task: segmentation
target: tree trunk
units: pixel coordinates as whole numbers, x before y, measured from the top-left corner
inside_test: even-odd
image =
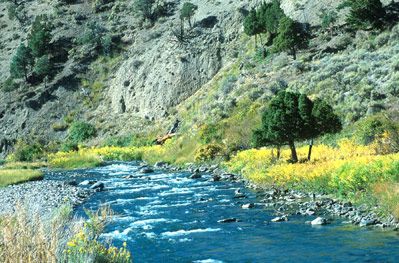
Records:
[[[257,47],[257,34],[255,34],[255,50]]]
[[[277,146],[277,160],[279,160],[281,155],[281,150],[280,146]]]
[[[296,150],[295,145],[293,141],[291,141],[290,140],[289,145],[291,152],[291,159],[293,163],[297,163],[298,161],[297,153]]]
[[[184,22],[182,18],[180,21],[180,41],[183,42],[184,40]]]
[[[296,50],[295,48],[292,48],[292,53],[294,61],[295,60],[297,59]]]
[[[309,146],[308,157],[308,161],[312,160],[311,159],[311,156],[313,144],[313,140],[312,138],[309,142]]]

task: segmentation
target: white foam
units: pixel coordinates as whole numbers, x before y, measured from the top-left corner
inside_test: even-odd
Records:
[[[110,232],[101,234],[100,236],[104,238],[115,239],[123,240],[125,241],[131,239],[128,236],[129,234],[133,229],[129,227],[121,232],[118,230],[117,230]]]
[[[204,260],[198,260],[192,262],[194,263],[223,263],[223,261],[212,259],[206,259]]]
[[[183,243],[184,242],[190,242],[193,240],[188,238],[183,238],[178,240],[180,241],[179,242]]]
[[[160,223],[172,223],[179,222],[179,220],[175,219],[155,218],[157,219],[148,219],[136,221],[130,224],[131,227],[134,228],[140,228],[147,229],[152,229],[152,225]]]
[[[200,229],[186,230],[168,231],[161,234],[164,237],[175,237],[188,235],[197,233],[216,232],[221,231],[221,229],[219,228],[207,228],[205,229]]]
[[[162,196],[177,195],[193,194],[192,193],[194,192],[189,188],[172,188],[171,190],[163,192],[158,195]]]

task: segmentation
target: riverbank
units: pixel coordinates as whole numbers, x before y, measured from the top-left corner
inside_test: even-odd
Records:
[[[90,195],[90,191],[84,189],[67,183],[67,182],[44,180],[39,181],[32,181],[0,188],[0,203],[2,204],[0,208],[0,216],[14,214],[17,209],[25,208],[32,214],[39,215],[43,218],[49,218],[54,215],[55,211],[62,206],[69,206],[73,207],[83,203],[86,198]]]
[[[399,231],[399,220],[393,216],[381,214],[381,208],[377,206],[371,207],[364,204],[355,204],[348,200],[337,198],[331,195],[314,192],[307,192],[275,186],[262,186],[258,185],[238,174],[230,173],[217,164],[211,165],[202,165],[190,164],[185,168],[174,166],[164,162],[159,162],[154,165],[155,168],[174,171],[185,171],[191,173],[190,178],[194,178],[200,179],[203,174],[212,174],[211,181],[226,181],[241,182],[246,187],[255,192],[257,196],[261,201],[256,204],[248,203],[243,209],[250,209],[256,205],[264,206],[265,209],[273,209],[276,217],[273,222],[279,222],[288,221],[291,216],[299,215],[306,216],[313,216],[316,220],[319,216],[322,220],[318,223],[322,225],[331,223],[338,219],[344,219],[344,224],[353,224],[362,227],[374,227]],[[244,200],[248,196],[240,194],[237,190],[236,198]]]

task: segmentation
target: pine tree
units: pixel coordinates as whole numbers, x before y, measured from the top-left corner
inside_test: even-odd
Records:
[[[21,43],[11,61],[10,68],[10,74],[12,78],[24,78],[26,82],[28,81],[28,77],[34,61],[32,55],[31,50],[22,43]]]
[[[33,69],[34,74],[38,77],[42,79],[50,75],[52,67],[51,62],[47,54],[37,59]]]
[[[350,11],[348,15],[346,20],[353,28],[358,29],[367,29],[370,27],[381,27],[383,23],[383,19],[386,14],[386,12],[380,0],[347,0],[343,3],[342,7],[349,7]]]
[[[255,9],[252,9],[249,14],[249,15],[245,17],[244,22],[244,32],[249,36],[255,36],[255,46],[257,46],[257,35],[258,35],[260,31],[259,27],[259,23],[257,13]]]
[[[266,32],[270,34],[271,39],[273,39],[277,33],[280,21],[285,15],[283,11],[280,7],[280,3],[278,0],[274,0],[270,3],[263,3],[259,9],[257,13],[258,19],[263,31],[266,33]]]
[[[32,51],[32,55],[36,58],[42,57],[50,52],[51,28],[46,15],[40,15],[35,18],[35,20],[32,25],[28,39],[28,46]]]
[[[256,145],[260,146],[275,145],[278,149],[283,145],[289,145],[291,152],[291,159],[294,163],[298,161],[295,145],[295,141],[312,140],[318,136],[328,133],[333,133],[338,132],[341,128],[341,123],[338,117],[334,113],[332,107],[320,99],[313,102],[306,96],[302,94],[282,91],[276,97],[272,99],[269,106],[262,116],[262,125],[260,129],[254,131],[253,137]],[[313,143],[311,143],[309,149],[308,160],[310,160],[312,147]]]
[[[153,7],[154,2],[155,4],[155,0],[135,0],[134,5],[135,8],[137,12],[139,12],[144,19],[147,19],[151,21],[154,20]]]
[[[198,6],[193,4],[189,2],[185,2],[182,7],[182,8],[180,12],[180,18],[183,20],[187,20],[191,29],[192,26],[192,17],[193,17],[195,13],[198,8]]]
[[[308,43],[309,36],[307,32],[303,29],[301,24],[287,17],[281,19],[278,30],[278,36],[274,39],[273,44],[273,48],[275,52],[290,51],[294,59],[296,58],[297,49],[307,47]]]

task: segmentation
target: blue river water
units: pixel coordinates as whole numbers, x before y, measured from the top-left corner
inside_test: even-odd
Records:
[[[84,180],[99,180],[105,182],[105,190],[94,194],[84,205],[76,210],[79,215],[83,215],[83,207],[95,210],[102,205],[109,205],[115,214],[101,238],[111,239],[114,244],[119,246],[126,241],[135,263],[148,262],[160,263],[179,262],[202,262],[207,263],[222,262],[399,262],[399,232],[362,228],[346,224],[338,219],[329,225],[316,227],[304,223],[316,217],[291,216],[288,222],[276,223],[269,222],[275,216],[273,211],[259,204],[254,209],[242,209],[240,205],[251,202],[257,203],[256,194],[245,188],[240,183],[226,182],[209,182],[207,175],[200,179],[189,179],[187,173],[157,171],[153,173],[140,176],[137,163],[116,163],[95,169],[64,172],[66,176],[75,175],[74,179],[80,182]],[[247,195],[248,199],[234,199],[234,191],[240,188]],[[217,223],[223,218],[237,218],[241,222],[227,223]],[[125,175],[134,175],[134,179],[124,179]]]

